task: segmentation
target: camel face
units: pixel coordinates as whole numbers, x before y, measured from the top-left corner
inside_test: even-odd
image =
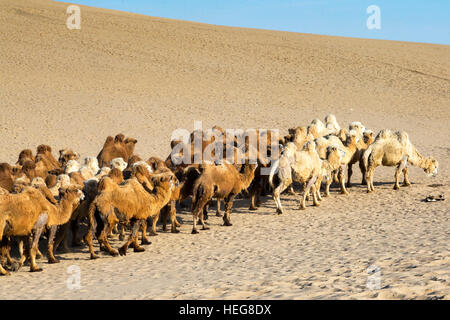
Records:
[[[427,164],[424,170],[427,175],[431,177],[432,176],[436,176],[438,171],[438,161],[432,158],[428,158],[430,159],[427,159]]]

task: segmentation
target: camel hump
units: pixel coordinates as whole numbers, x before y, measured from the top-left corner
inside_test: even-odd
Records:
[[[402,145],[407,145],[405,144],[409,141],[409,137],[408,134],[404,131],[398,131],[394,134],[396,135],[398,140]]]
[[[115,136],[114,143],[124,143],[125,139],[125,136],[124,135],[120,133],[121,134],[118,134]]]
[[[382,129],[384,130],[381,130],[378,134],[376,138],[376,140],[381,139],[387,139],[393,137],[394,134],[393,134],[391,130],[387,129]]]

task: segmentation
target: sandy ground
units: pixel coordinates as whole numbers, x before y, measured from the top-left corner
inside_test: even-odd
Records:
[[[202,120],[204,128],[217,124],[225,128],[278,128],[285,134],[289,127],[308,124],[312,119],[334,113],[342,126],[357,120],[376,132],[384,128],[405,130],[422,154],[435,156],[440,163],[438,177],[428,179],[419,168],[411,168],[412,187],[392,190],[394,168],[378,168],[375,174],[377,193],[367,195],[363,186],[352,187],[349,196],[340,195],[334,187],[331,198],[323,200],[321,207],[300,211],[297,197],[285,195],[281,198],[287,214],[277,217],[273,200],[265,196],[262,208],[255,212],[248,211],[248,199],[236,200],[232,217],[233,227],[222,227],[220,218],[210,215],[211,230],[190,235],[192,219],[188,211],[180,211],[179,218],[183,223],[180,234],[160,233],[144,253],[130,253],[125,257],[103,257],[92,262],[85,248],[58,255],[63,262],[51,266],[41,259],[42,273],[29,273],[27,267],[9,277],[0,278],[0,299],[286,299],[338,299],[361,298],[404,299],[450,298],[450,240],[449,201],[426,203],[420,201],[430,194],[449,194],[450,47],[441,45],[357,39],[214,26],[149,17],[81,6],[82,30],[68,30],[65,25],[67,4],[46,1],[2,0],[0,4],[0,137],[0,161],[14,163],[20,151],[44,143],[52,145],[55,151],[69,146],[84,156],[97,155],[106,137],[120,132],[139,139],[135,152],[145,158],[153,155],[167,157],[171,132],[177,128],[193,129],[194,120]],[[77,265],[81,271],[81,290],[67,289],[68,266]],[[376,280],[378,276],[380,289],[366,285]],[[355,168],[354,182],[361,181],[359,169]],[[369,273],[373,267],[380,272]]]

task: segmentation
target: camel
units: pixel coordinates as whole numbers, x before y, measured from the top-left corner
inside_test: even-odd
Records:
[[[98,161],[100,167],[109,167],[112,160],[116,158],[122,158],[126,163],[133,154],[135,146],[138,140],[131,138],[125,138],[124,134],[119,134],[115,138],[108,136],[101,150],[97,157]]]
[[[24,162],[29,160],[30,161],[35,162],[35,157],[33,154],[32,150],[28,149],[24,149],[24,150],[20,152],[18,159],[19,160],[15,163],[18,165],[23,166]]]
[[[230,217],[234,199],[241,191],[248,188],[254,177],[254,174],[257,164],[252,164],[247,160],[239,172],[233,164],[225,163],[218,165],[205,165],[200,177],[194,183],[192,206],[193,218],[193,225],[192,234],[198,234],[196,227],[197,219],[199,219],[203,230],[209,229],[205,224],[203,214],[204,206],[214,197],[225,200],[225,212],[223,216],[224,226],[232,226]]]
[[[396,166],[394,189],[399,190],[399,181],[402,171],[404,175],[404,186],[409,186],[410,182],[408,178],[408,172],[407,163],[422,168],[427,175],[432,176],[436,176],[438,169],[438,161],[432,157],[423,157],[414,146],[411,142],[407,133],[403,131],[399,131],[393,132],[387,129],[380,131],[374,141],[364,152],[362,157],[364,166],[366,170],[367,192],[369,193],[374,191],[373,179],[374,171],[379,165],[388,166]]]
[[[64,167],[70,159],[71,160],[77,160],[81,157],[80,156],[78,153],[74,152],[70,149],[68,148],[66,148],[59,151],[59,153],[60,155],[58,161],[59,162],[61,167]]]
[[[88,245],[92,260],[98,258],[93,249],[92,242],[92,237],[96,223],[94,220],[98,221],[100,230],[97,234],[97,239],[107,252],[114,256],[121,255],[126,255],[129,245],[133,242],[134,252],[141,252],[146,250],[138,244],[136,235],[141,225],[147,218],[152,217],[159,213],[160,209],[168,203],[170,199],[171,193],[174,187],[172,177],[166,175],[153,179],[154,189],[150,194],[135,177],[126,181],[119,186],[108,177],[104,177],[99,184],[99,193],[95,199],[91,204],[89,210],[89,232],[85,237],[85,241]],[[112,223],[120,221],[126,223],[131,222],[132,231],[126,243],[117,251],[112,248],[108,242],[107,235],[109,232],[108,228]]]
[[[2,195],[0,201],[0,240],[4,237],[18,237],[25,241],[25,243],[31,263],[30,270],[32,272],[42,271],[42,269],[37,267],[35,259],[36,257],[38,243],[41,233],[46,226],[50,228],[49,245],[49,257],[52,247],[52,239],[56,231],[56,227],[63,224],[68,221],[73,211],[74,206],[79,202],[83,195],[78,189],[72,188],[61,190],[61,199],[58,205],[53,205],[43,196],[42,192],[32,187],[28,187],[23,192],[16,194]],[[0,274],[4,275],[9,274],[0,264]],[[26,256],[22,255],[20,266],[24,261]]]
[[[321,159],[326,159],[326,151],[329,146],[335,146],[344,151],[345,155],[342,159],[341,166],[337,172],[337,179],[339,182],[342,194],[348,195],[345,184],[345,174],[344,169],[347,164],[351,161],[357,149],[358,144],[360,139],[357,137],[357,133],[354,131],[350,131],[348,135],[345,143],[342,143],[341,139],[334,135],[329,135],[315,139],[316,150],[318,154]]]
[[[318,176],[317,180],[316,185],[317,196],[318,200],[322,200],[320,192],[320,188],[323,180],[325,177],[326,181],[325,195],[327,198],[330,194],[330,186],[333,180],[333,173],[340,168],[343,159],[345,155],[345,151],[342,150],[335,146],[327,146],[326,158],[322,162],[322,174]]]
[[[113,160],[112,158],[110,165],[112,169],[116,168],[123,172],[127,167],[128,166],[127,162],[124,161],[123,158],[114,158]]]
[[[290,145],[280,158],[276,160],[270,171],[269,180],[270,185],[274,188],[273,195],[277,208],[277,213],[282,215],[283,211],[280,199],[280,194],[295,181],[306,185],[300,207],[302,209],[306,209],[306,196],[312,188],[313,200],[314,206],[319,206],[315,184],[318,178],[322,173],[322,162],[316,150],[316,145],[314,141],[310,141],[304,145],[303,150],[296,150],[295,146]]]
[[[37,152],[35,160],[36,163],[41,162],[42,162],[44,167],[49,171],[56,169],[61,167],[59,162],[53,157],[51,147],[47,145],[39,145],[37,148]]]
[[[368,147],[375,139],[373,131],[369,130],[365,130],[362,135],[362,137],[357,144],[357,149],[354,154],[348,165],[347,184],[347,188],[351,187],[351,177],[353,172],[352,168],[353,164],[358,162],[362,176],[362,180],[361,184],[364,185],[366,184],[365,175],[365,168],[363,163],[362,156],[364,152]]]

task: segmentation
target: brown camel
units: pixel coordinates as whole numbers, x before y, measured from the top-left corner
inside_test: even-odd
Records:
[[[198,233],[196,227],[197,219],[199,219],[203,230],[209,229],[204,222],[203,214],[204,206],[214,197],[225,200],[225,213],[223,217],[225,226],[232,226],[230,217],[234,199],[242,190],[248,188],[254,177],[254,174],[257,164],[249,164],[247,160],[239,172],[234,165],[226,163],[219,165],[205,165],[203,171],[200,176],[196,181],[194,185],[192,210],[193,214],[193,225],[192,234]]]
[[[26,248],[31,261],[30,272],[42,271],[42,269],[37,267],[35,259],[36,257],[38,243],[41,233],[46,226],[50,228],[49,245],[49,256],[51,256],[52,242],[57,226],[63,224],[69,220],[72,213],[74,205],[79,202],[82,197],[82,192],[74,188],[70,188],[65,190],[61,190],[61,199],[58,205],[53,205],[43,196],[42,192],[32,187],[27,187],[22,193],[16,194],[2,195],[0,201],[0,240],[4,237],[18,237],[25,241]],[[0,265],[0,274],[8,274],[8,272]],[[22,255],[19,265],[23,264],[26,255]]]
[[[124,134],[119,134],[114,138],[109,135],[106,140],[102,149],[97,157],[99,164],[99,168],[105,167],[109,167],[112,159],[118,158],[122,158],[126,163],[133,154],[135,146],[138,140],[131,138],[125,138]]]
[[[135,177],[128,180],[119,186],[107,177],[103,178],[99,185],[99,194],[91,204],[89,210],[89,231],[85,238],[85,242],[88,244],[92,259],[98,258],[93,249],[92,242],[92,238],[94,231],[95,219],[99,225],[97,235],[97,239],[107,252],[114,256],[120,255],[125,255],[130,244],[134,241],[134,252],[141,252],[146,249],[140,247],[136,240],[136,236],[141,224],[149,217],[153,217],[159,213],[160,209],[168,203],[174,186],[170,176],[162,176],[157,179],[153,179],[154,189],[150,194]],[[131,223],[132,231],[127,242],[120,248],[118,252],[111,247],[106,236],[109,232],[108,227],[112,225],[112,222],[120,222]]]

